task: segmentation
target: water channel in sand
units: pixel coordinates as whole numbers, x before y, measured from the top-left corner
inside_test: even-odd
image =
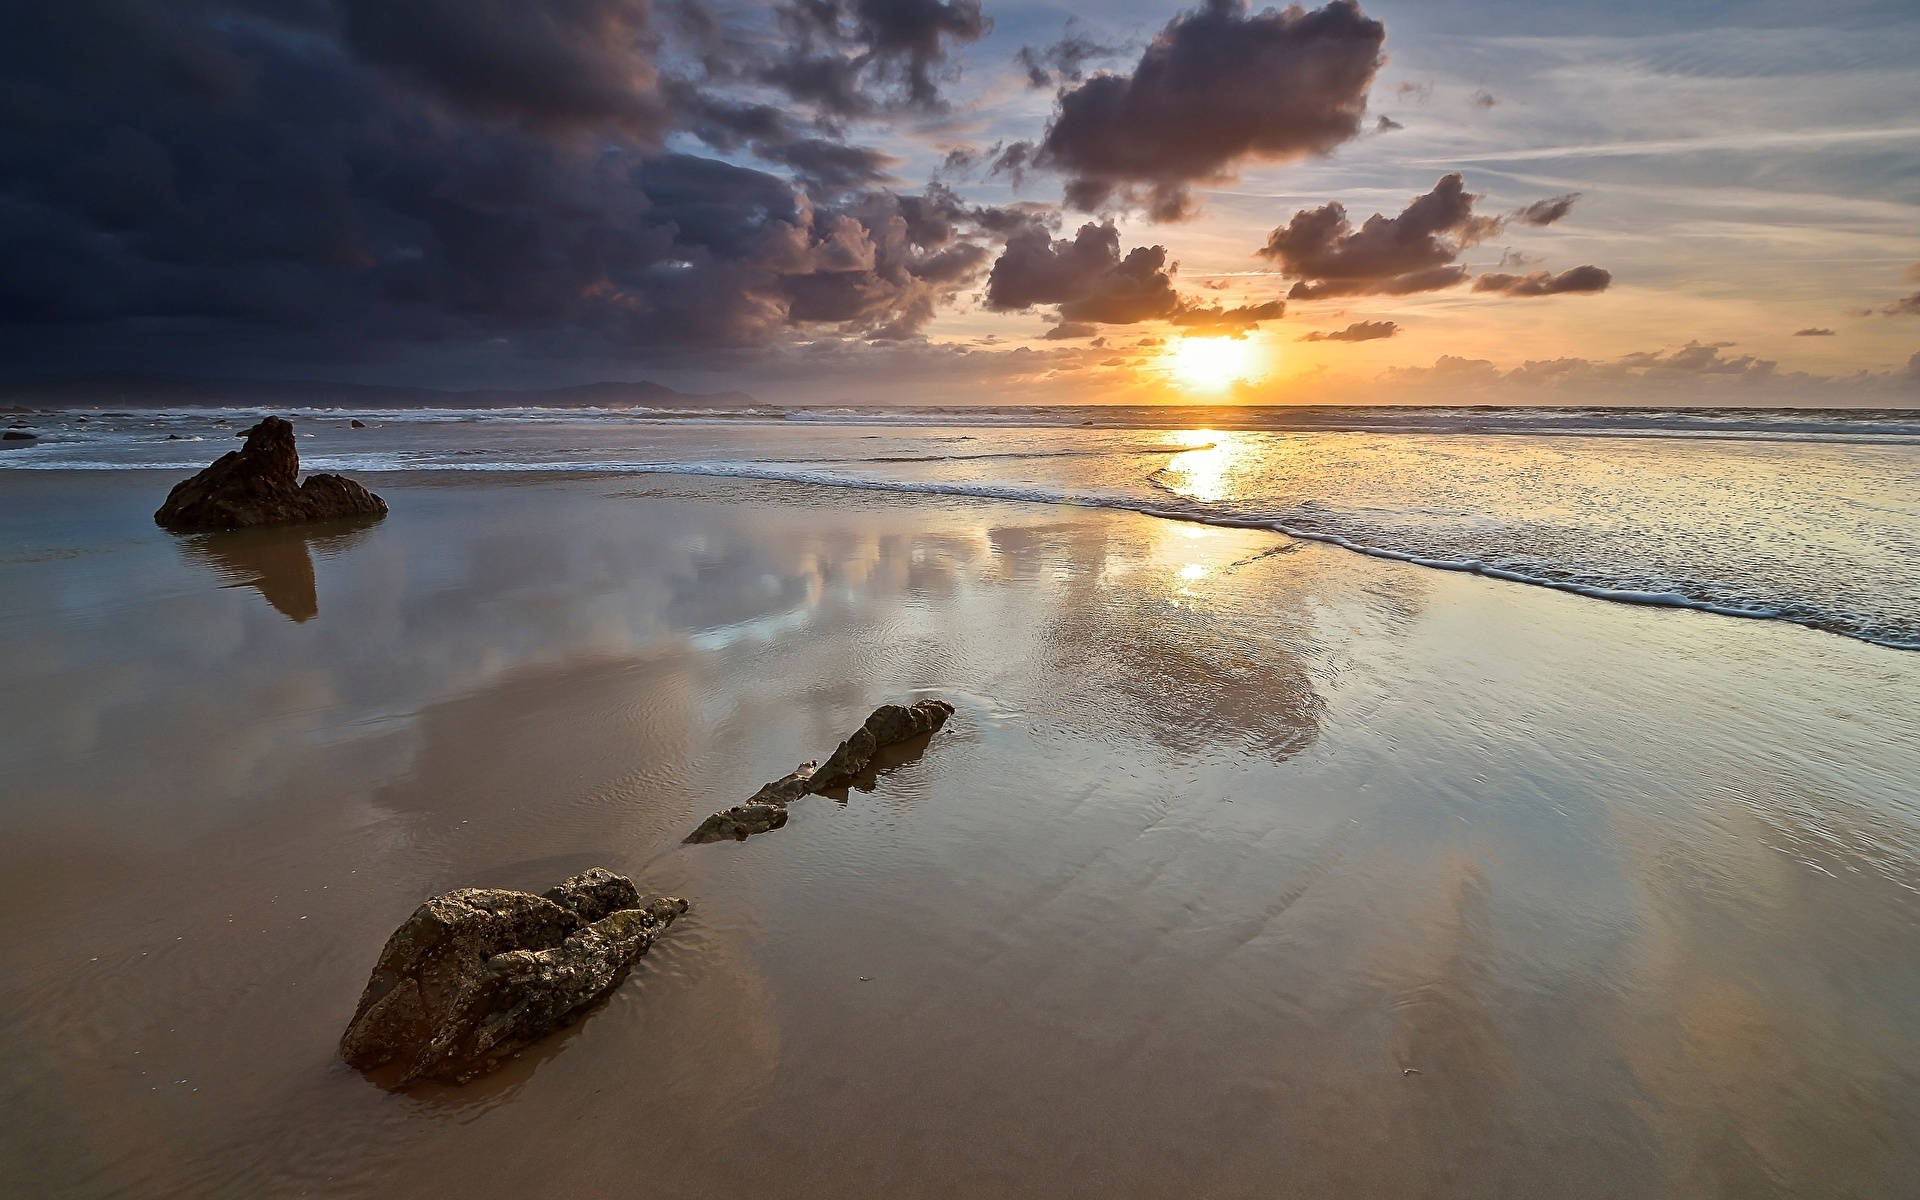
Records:
[[[372,479],[394,516],[336,538],[267,534],[216,547],[153,529],[151,473],[0,476],[0,879],[0,1035],[7,1046],[0,1167],[21,1196],[456,1196],[1897,1196],[1920,1174],[1920,750],[1910,735],[1920,658],[1796,627],[1621,606],[1135,514],[663,475],[490,482],[399,474]],[[469,1086],[386,1093],[337,1063],[333,1046],[383,939],[426,894],[461,885],[541,887],[598,864],[695,905],[604,1007],[493,1076]],[[928,748],[847,797],[801,800],[787,828],[738,844],[680,845],[700,818],[830,747],[877,702],[942,695],[959,710]]]

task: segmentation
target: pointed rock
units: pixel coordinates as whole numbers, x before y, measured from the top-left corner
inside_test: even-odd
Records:
[[[339,475],[314,474],[301,484],[293,425],[280,417],[267,417],[241,435],[247,440],[241,450],[229,452],[200,473],[176,485],[154,517],[156,523],[170,530],[215,530],[355,517],[384,517],[388,510],[385,502],[360,485]]]

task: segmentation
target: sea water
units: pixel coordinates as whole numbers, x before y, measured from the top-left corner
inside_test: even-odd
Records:
[[[1920,645],[1920,415],[1898,411],[1404,409],[1029,409],[761,410],[425,410],[296,412],[307,470],[373,475],[390,472],[685,474],[1122,509],[1183,521],[1260,528],[1382,557],[1625,602],[1697,608],[1729,616],[1785,620],[1903,650]],[[169,413],[45,414],[35,420],[41,441],[0,454],[0,469],[194,471],[259,414],[228,409]]]

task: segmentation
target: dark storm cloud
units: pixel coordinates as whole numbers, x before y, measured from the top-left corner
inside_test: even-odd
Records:
[[[649,0],[337,0],[346,43],[361,60],[390,69],[467,111],[544,125],[618,123],[646,137],[656,137],[665,129],[666,105],[658,93],[652,49],[652,15]]]
[[[764,160],[790,167],[798,178],[809,184],[813,193],[837,193],[850,188],[863,187],[892,180],[889,168],[898,162],[893,156],[869,147],[856,146],[821,138],[799,138],[782,142],[756,142],[754,152]]]
[[[883,151],[810,134],[786,110],[770,104],[738,101],[714,94],[687,80],[670,80],[665,90],[673,108],[675,124],[711,147],[731,154],[745,148],[764,162],[789,167],[816,197],[894,180],[889,169],[899,161]]]
[[[1466,192],[1462,177],[1457,172],[1441,178],[1430,193],[1414,198],[1399,216],[1372,215],[1356,231],[1339,201],[1296,213],[1287,225],[1274,229],[1258,254],[1277,263],[1285,273],[1298,279],[1289,293],[1291,298],[1307,299],[1368,294],[1403,294],[1442,289],[1463,282],[1469,271],[1454,263],[1459,253],[1501,229],[1498,218],[1477,216],[1472,212],[1477,196]]]
[[[1313,331],[1298,340],[1307,342],[1330,341],[1357,342],[1390,338],[1398,332],[1399,327],[1392,321],[1356,322],[1341,330],[1327,332]]]
[[[987,281],[987,306],[996,311],[1022,310],[1039,305],[1057,305],[1063,325],[1126,324],[1161,318],[1195,330],[1237,334],[1284,315],[1285,302],[1275,301],[1233,308],[1200,305],[1176,292],[1164,246],[1138,247],[1121,254],[1118,229],[1110,222],[1084,224],[1071,239],[1054,239],[1050,225],[1032,218],[1010,236]],[[1058,333],[1049,336],[1066,337],[1079,335]]]
[[[1175,17],[1149,45],[1131,73],[1099,74],[1060,94],[1059,107],[1039,143],[1028,148],[1022,163],[1066,173],[1068,204],[1091,211],[1117,198],[1145,204],[1155,220],[1178,219],[1192,212],[1191,185],[1230,177],[1244,160],[1284,161],[1328,152],[1358,135],[1370,85],[1381,63],[1385,26],[1364,16],[1353,0],[1336,0],[1312,13],[1296,7],[1250,14],[1245,0],[1208,0],[1200,7]]]
[[[945,107],[938,87],[952,47],[983,38],[993,25],[975,0],[795,0],[776,9],[789,46],[755,71],[759,78],[788,92],[793,97],[837,116],[859,116],[897,106],[932,111]]]
[[[1574,293],[1596,293],[1606,290],[1612,279],[1610,272],[1592,265],[1584,265],[1569,269],[1557,275],[1542,271],[1521,275],[1498,273],[1483,274],[1474,281],[1473,291],[1477,293],[1492,293],[1520,297],[1533,297]]]
[[[1069,322],[1131,323],[1175,314],[1183,305],[1172,284],[1164,246],[1138,247],[1121,255],[1118,230],[1110,223],[1083,225],[1072,239],[1054,239],[1048,227],[1035,221],[1009,237],[1005,249],[990,271],[986,295],[989,308],[1001,311],[1018,310],[1044,304],[1058,305],[1061,318]]]
[[[1515,211],[1509,219],[1519,224],[1540,227],[1548,226],[1565,217],[1582,195],[1576,192],[1531,203]]]
[[[1800,337],[1827,337],[1836,336],[1835,330],[1816,327],[1811,327],[1795,331],[1793,336]]]
[[[1001,235],[1028,219],[1022,213],[966,206],[940,188],[915,197],[876,190],[892,159],[822,135],[807,115],[657,73],[649,11],[639,0],[338,1],[214,0],[192,5],[143,0],[72,0],[11,15],[0,51],[6,134],[0,141],[0,349],[10,370],[155,368],[236,370],[242,364],[402,357],[422,348],[455,355],[498,343],[527,356],[629,355],[654,347],[757,346],[806,325],[875,338],[908,337],[983,272]],[[746,148],[790,176],[658,149],[660,134],[678,127],[721,149]],[[929,45],[878,6],[871,35],[909,63]]]
[[[1375,133],[1385,133],[1403,129],[1405,125],[1383,114],[1378,117],[1375,128]]]

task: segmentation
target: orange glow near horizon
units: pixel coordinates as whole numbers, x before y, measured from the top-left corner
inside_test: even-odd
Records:
[[[1225,391],[1236,383],[1259,378],[1261,362],[1257,347],[1250,338],[1210,337],[1188,337],[1180,339],[1168,347],[1165,356],[1167,369],[1175,381],[1188,390],[1215,392]]]

